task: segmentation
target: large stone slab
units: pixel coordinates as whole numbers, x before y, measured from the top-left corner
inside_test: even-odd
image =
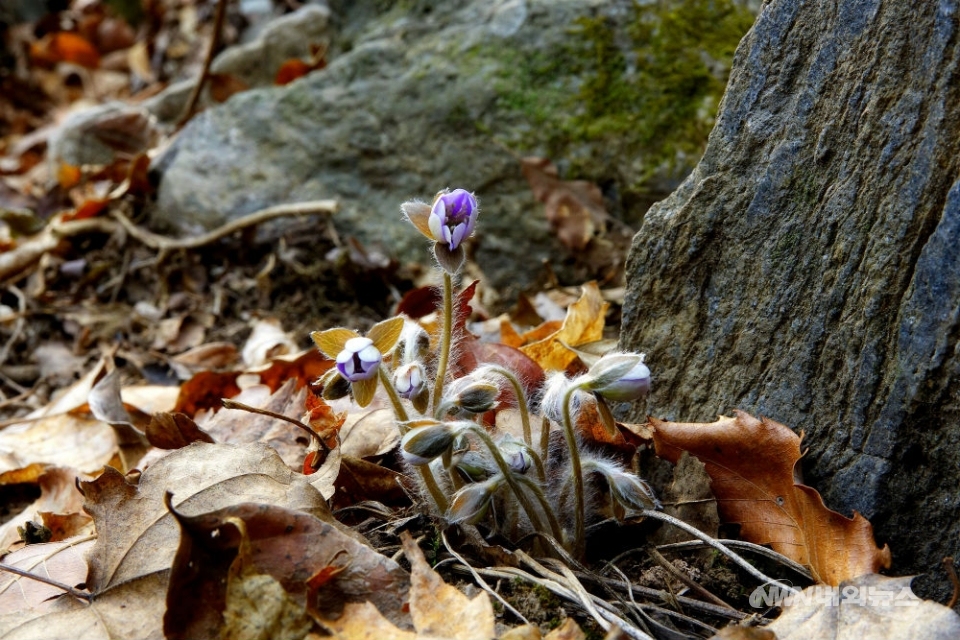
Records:
[[[339,233],[382,245],[400,258],[424,260],[425,241],[400,219],[399,203],[414,197],[430,199],[439,189],[461,187],[477,192],[483,209],[473,258],[508,299],[542,272],[542,261],[571,262],[569,254],[554,238],[520,170],[519,155],[551,155],[570,178],[588,178],[603,184],[614,216],[639,219],[640,193],[689,172],[691,150],[699,151],[713,118],[701,108],[714,91],[718,100],[734,45],[752,21],[752,14],[725,1],[679,0],[680,4],[697,7],[697,16],[727,15],[717,24],[730,25],[702,54],[694,47],[689,50],[689,96],[663,102],[663,122],[683,123],[683,129],[665,152],[656,147],[668,139],[651,128],[634,137],[631,127],[654,109],[628,108],[613,92],[635,91],[636,79],[675,85],[672,75],[662,80],[645,66],[642,78],[636,60],[649,40],[630,25],[656,24],[647,12],[667,13],[670,7],[641,8],[629,0],[458,0],[391,3],[365,0],[331,3],[330,66],[284,87],[247,91],[195,117],[153,167],[161,180],[153,221],[188,232],[208,228],[263,207],[282,202],[337,197],[343,204],[334,221]],[[654,69],[678,66],[666,43],[659,41]]]
[[[891,543],[896,572],[936,572],[941,557],[960,553],[960,181],[960,98],[957,0],[911,3],[870,0],[770,0],[738,50],[718,119],[701,163],[671,196],[651,209],[635,239],[628,263],[628,287],[623,319],[623,345],[647,352],[656,387],[647,410],[661,418],[708,421],[734,407],[762,414],[806,432],[803,472],[834,509],[859,511],[873,520],[879,539]],[[928,575],[920,588],[945,593],[948,581]]]

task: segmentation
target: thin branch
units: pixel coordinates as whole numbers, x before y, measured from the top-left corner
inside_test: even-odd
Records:
[[[475,581],[488,593],[499,601],[504,607],[525,624],[530,624],[529,620],[523,616],[520,612],[511,605],[498,593],[492,588],[485,581],[464,558],[455,551],[449,543],[442,529],[441,532],[441,539],[447,551],[463,565],[468,570]]]
[[[713,538],[679,519],[664,513],[648,509],[640,511],[644,516],[664,521],[673,525],[702,540],[710,546],[725,555],[757,579],[763,583],[776,586],[790,594],[799,594],[796,589],[767,576],[753,566],[743,558]]]
[[[682,572],[654,548],[650,548],[648,551],[657,563],[672,576],[711,602],[719,606],[734,609],[736,609],[718,597],[701,585]]]
[[[960,596],[960,579],[957,574],[954,564],[954,557],[945,557],[942,561],[943,566],[948,575],[953,587],[953,593],[951,599],[946,605],[948,608],[953,609],[957,603]]]
[[[766,547],[741,540],[720,539],[717,541],[728,547],[752,551],[784,565],[809,580],[814,581],[812,573],[806,567],[783,555]],[[700,540],[694,540],[660,545],[656,548],[660,551],[705,548],[711,546]]]
[[[19,576],[37,581],[62,590],[71,595],[81,600],[88,602],[92,601],[93,595],[92,593],[80,591],[71,586],[52,579],[48,577],[40,576],[7,564],[0,562],[0,571],[5,571]]]
[[[227,4],[229,0],[218,0],[214,21],[213,32],[211,36],[210,44],[205,57],[201,74],[189,97],[188,101],[180,118],[177,123],[178,128],[184,125],[192,116],[195,110],[203,88],[209,77],[211,65],[216,52],[220,45]]]

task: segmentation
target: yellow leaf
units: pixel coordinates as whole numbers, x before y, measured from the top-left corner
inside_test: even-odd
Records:
[[[566,316],[560,329],[548,337],[520,348],[521,351],[534,360],[545,370],[564,370],[577,358],[577,354],[563,345],[576,346],[600,340],[603,336],[603,331],[608,303],[604,302],[596,282],[592,281],[585,284],[580,298],[568,308]]]
[[[363,408],[369,405],[373,398],[377,387],[377,377],[375,376],[368,379],[351,383],[355,401],[359,407]]]

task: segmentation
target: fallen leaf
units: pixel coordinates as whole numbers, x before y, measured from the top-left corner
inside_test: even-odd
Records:
[[[410,590],[410,612],[415,627],[420,634],[454,638],[458,640],[487,640],[495,636],[495,619],[492,605],[486,592],[471,599],[454,587],[445,584],[438,574],[430,567],[419,547],[407,531],[400,535],[404,553],[411,565]]]
[[[166,636],[172,638],[214,637],[220,627],[222,614],[226,625],[249,626],[253,621],[251,607],[230,609],[231,580],[242,583],[231,585],[240,592],[248,588],[263,589],[270,602],[297,622],[296,610],[305,611],[309,595],[323,588],[325,596],[335,594],[337,601],[368,600],[402,618],[402,606],[407,590],[407,575],[397,564],[328,524],[308,514],[264,504],[245,503],[193,517],[174,513],[182,532],[167,595],[168,611],[164,621]],[[206,606],[198,610],[190,605],[201,600]],[[266,624],[274,624],[267,616],[263,616]],[[233,598],[244,599],[242,593],[236,593]],[[324,606],[332,604],[330,598],[325,598]]]
[[[677,518],[691,525],[710,536],[717,537],[720,519],[718,514],[717,503],[710,488],[710,478],[703,463],[687,452],[683,452],[674,468],[673,480],[660,497],[664,505],[664,512]],[[691,535],[676,527],[660,527],[649,539],[651,543],[658,545],[668,544],[693,539]]]
[[[84,473],[95,473],[110,461],[119,450],[116,435],[110,426],[99,421],[81,418],[65,414],[44,417],[32,422],[22,423],[8,427],[0,433],[0,473],[23,468],[33,463],[42,463],[53,466],[70,467]]]
[[[230,98],[234,94],[249,90],[250,86],[245,82],[234,75],[222,73],[210,73],[208,76],[208,88],[209,94],[212,100],[218,103],[224,102]]]
[[[800,438],[787,427],[769,419],[758,420],[742,411],[736,411],[733,417],[723,417],[716,422],[707,424],[665,422],[651,418],[657,455],[676,464],[682,452],[687,451],[705,464],[722,520],[741,524],[740,534],[745,540],[766,545],[798,562],[809,566],[818,581],[833,585],[857,576],[889,568],[891,560],[889,547],[877,548],[870,523],[857,512],[851,519],[828,509],[815,489],[794,482],[794,468],[801,456]]]
[[[547,219],[560,241],[571,250],[578,251],[584,249],[596,233],[604,231],[607,216],[601,191],[596,184],[585,181],[566,181],[559,179],[556,166],[546,158],[529,157],[521,159],[521,169],[530,186],[535,198],[544,204]]]
[[[852,580],[844,580],[836,587],[829,588],[819,585],[807,588],[789,604],[784,604],[784,612],[766,628],[780,640],[805,640],[811,638],[856,638],[860,640],[886,640],[890,638],[908,638],[912,640],[948,640],[960,637],[960,617],[952,610],[935,602],[918,598],[909,587],[912,577],[888,577],[875,574],[868,574]]]
[[[108,468],[95,481],[80,483],[86,499],[84,509],[94,517],[98,533],[97,544],[89,556],[90,570],[87,581],[88,588],[97,593],[129,581],[155,574],[162,576],[161,591],[165,593],[168,573],[179,542],[178,526],[163,504],[163,494],[171,488],[175,491],[174,503],[183,513],[204,513],[240,503],[254,501],[297,509],[326,518],[330,517],[325,502],[304,477],[291,471],[270,447],[260,444],[238,446],[195,443],[169,454],[144,471],[137,485],[130,484],[118,471]]]
[[[255,322],[251,333],[241,351],[243,363],[248,369],[262,366],[269,363],[276,357],[299,351],[295,341],[282,328],[278,319],[260,319]]]
[[[40,512],[48,512],[64,514],[79,513],[83,505],[83,495],[76,489],[77,472],[72,469],[60,467],[50,467],[45,470],[38,480],[41,492],[40,496],[35,502],[0,526],[0,550],[5,549],[20,538],[17,527],[23,527],[28,520],[34,520]]]
[[[194,421],[186,414],[174,412],[157,412],[152,418],[146,429],[146,437],[152,446],[162,449],[178,449],[186,446],[193,442],[215,443],[214,439],[207,433],[198,427]]]
[[[564,345],[575,347],[602,339],[606,312],[609,305],[603,299],[596,282],[591,281],[583,285],[580,299],[568,307],[566,316],[560,329],[542,340],[523,346],[520,350],[535,361],[546,371],[563,371],[577,359],[577,354]]]
[[[96,48],[85,38],[77,34],[69,32],[56,32],[47,35],[32,45],[30,51],[31,58],[36,64],[51,65],[61,62],[70,62],[88,68],[96,68],[100,61],[100,55]]]

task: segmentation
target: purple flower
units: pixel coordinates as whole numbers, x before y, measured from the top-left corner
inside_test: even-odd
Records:
[[[478,203],[474,195],[463,189],[455,189],[454,191],[439,194],[435,200],[431,209],[428,221],[429,229],[434,240],[448,246],[451,251],[457,249],[463,240],[471,234],[475,226],[479,211]]]
[[[399,394],[403,397],[411,400],[420,394],[426,388],[426,376],[422,365],[416,362],[401,366],[394,372],[394,384]]]
[[[587,375],[586,387],[590,390],[609,400],[624,402],[637,400],[646,396],[651,388],[651,373],[649,369],[644,363],[644,354],[609,354],[602,357],[598,362],[593,365]]]
[[[381,352],[374,345],[373,339],[363,337],[355,337],[347,340],[336,358],[336,366],[341,375],[348,381],[353,382],[369,379],[377,375],[382,358]]]

